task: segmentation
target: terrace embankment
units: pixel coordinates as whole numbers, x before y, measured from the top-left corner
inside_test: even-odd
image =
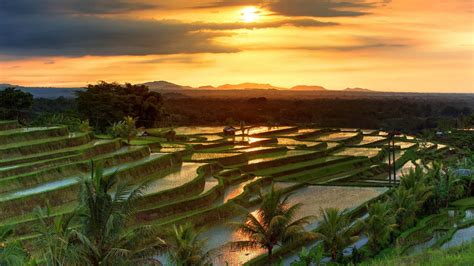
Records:
[[[149,129],[154,136],[133,138],[130,146],[119,139],[96,139],[89,133],[70,133],[63,127],[22,129],[12,122],[0,123],[0,142],[0,224],[16,226],[19,240],[32,241],[36,236],[30,229],[37,222],[33,212],[34,207],[50,205],[51,209],[50,219],[72,211],[76,205],[82,179],[89,178],[92,162],[96,165],[102,165],[104,176],[117,175],[119,180],[137,187],[146,182],[147,186],[138,204],[137,218],[134,224],[151,224],[165,226],[190,222],[197,226],[203,226],[212,231],[229,219],[241,219],[244,214],[257,208],[261,202],[258,195],[267,193],[272,184],[284,194],[295,192],[291,199],[304,202],[303,214],[319,210],[327,205],[353,209],[360,216],[360,205],[381,193],[389,186],[387,175],[387,136],[375,130],[302,128],[292,127],[269,128],[260,126],[252,127],[247,133],[234,136],[224,136],[221,127],[176,128],[177,138],[170,142],[160,135],[170,129]],[[413,139],[399,138],[396,168],[405,169],[416,165],[416,149],[420,149]],[[233,239],[211,236],[219,249]],[[450,147],[428,146],[432,153],[446,152]],[[247,262],[251,257],[242,256]],[[317,225],[317,218],[312,225]]]

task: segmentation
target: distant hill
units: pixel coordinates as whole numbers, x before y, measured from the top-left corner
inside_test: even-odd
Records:
[[[285,88],[276,87],[269,84],[249,83],[243,83],[239,84],[234,84],[236,85],[228,84],[222,85],[217,87],[218,90],[233,90],[252,89],[283,89]]]
[[[213,86],[209,85],[205,85],[207,86],[201,86],[196,89],[203,90],[216,90],[217,88]]]
[[[164,93],[170,93],[175,92],[184,93],[187,91],[207,91],[211,94],[211,91],[222,91],[243,90],[250,91],[267,90],[290,91],[298,91],[302,93],[309,92],[307,93],[312,94],[311,92],[330,92],[332,91],[321,86],[315,85],[299,85],[289,88],[278,87],[267,83],[253,83],[249,82],[237,84],[226,84],[218,86],[207,85],[198,87],[185,86],[162,80],[158,81],[154,81],[143,83],[141,84],[148,86],[150,90],[163,92]],[[7,87],[14,87],[30,93],[36,98],[57,98],[59,97],[74,98],[77,91],[82,90],[82,88],[62,88],[40,87],[26,87],[4,83],[5,84],[0,84],[0,90],[1,90]],[[349,92],[376,92],[371,90],[363,88],[353,87],[355,88],[347,88],[342,91]],[[184,95],[177,95],[169,94],[168,97],[187,97]]]
[[[34,98],[43,98],[54,99],[59,97],[72,98],[76,97],[76,92],[82,90],[81,88],[64,88],[42,87],[25,87],[16,85],[8,84],[0,84],[0,90],[2,90],[9,87],[13,87],[32,94]]]
[[[299,85],[291,88],[291,90],[308,91],[326,91],[326,89],[324,87],[320,86],[313,86],[303,85]]]
[[[143,83],[143,85],[145,85],[149,87],[149,89],[154,90],[175,90],[192,89],[192,87],[180,85],[165,81],[161,80],[163,81],[155,81]]]
[[[347,88],[343,91],[356,92],[375,92],[369,89],[361,88],[357,88],[358,87],[354,88]]]
[[[9,87],[20,88],[21,86],[11,84],[5,83],[1,83],[0,85],[0,89],[2,89],[2,90]]]

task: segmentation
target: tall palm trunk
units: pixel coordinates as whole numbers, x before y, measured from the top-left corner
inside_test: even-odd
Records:
[[[331,251],[331,257],[333,261],[336,261],[337,260],[337,256],[338,250],[336,246],[333,246],[332,250]]]
[[[268,246],[267,248],[268,252],[268,258],[270,265],[271,265],[273,261],[273,257],[272,255],[273,251],[273,247],[272,246]]]

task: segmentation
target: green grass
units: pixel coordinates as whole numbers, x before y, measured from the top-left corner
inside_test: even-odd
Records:
[[[64,148],[40,153],[36,153],[24,156],[13,158],[7,158],[0,161],[0,166],[11,165],[15,165],[27,163],[34,162],[42,160],[46,160],[63,157],[71,155],[78,155],[92,151],[102,146],[113,145],[113,143],[117,149],[120,145],[120,143],[116,141],[119,139],[113,139],[111,140],[100,140],[94,141],[81,145],[69,147]]]
[[[40,139],[28,141],[20,142],[10,143],[6,145],[2,145],[0,148],[0,151],[5,150],[21,147],[26,146],[31,146],[41,144],[43,144],[65,140],[72,138],[76,138],[83,137],[88,135],[88,133],[73,133],[69,136],[64,137],[64,136],[50,138]]]
[[[135,138],[131,140],[130,145],[147,145],[151,144],[160,143],[166,141],[166,139],[157,137],[138,137],[140,138]]]
[[[17,121],[15,120],[2,120],[4,121],[0,121],[0,130],[6,130],[14,128],[17,128],[19,126]]]
[[[14,157],[19,157],[32,154],[45,152],[63,148],[85,144],[91,141],[91,135],[88,133],[74,133],[66,136],[46,138],[29,141],[18,142],[14,142],[9,144],[0,146],[0,158],[3,159]]]
[[[367,159],[356,158],[353,160],[349,161],[324,167],[301,172],[280,177],[277,178],[278,181],[304,182],[309,182],[314,183],[314,181],[323,182],[327,178],[322,178],[330,176],[353,169],[355,164],[362,164],[367,162]]]
[[[85,160],[77,160],[73,162],[68,162],[50,167],[44,167],[35,171],[35,164],[25,164],[23,169],[16,169],[18,170],[22,170],[20,174],[8,176],[0,179],[0,192],[6,192],[12,190],[22,189],[43,183],[67,177],[68,176],[76,176],[89,169],[90,161],[89,159]],[[145,157],[149,155],[148,150],[142,146],[136,146],[134,147],[126,147],[107,153],[96,156],[91,159],[95,162],[103,161],[104,167],[111,166],[115,164],[123,164],[133,160],[137,160]]]
[[[397,254],[390,254],[383,258],[380,258],[359,264],[365,266],[402,266],[406,265],[433,266],[450,266],[454,265],[467,266],[474,265],[474,242],[465,245],[444,250],[440,249],[429,249],[419,254],[407,256],[401,256]]]
[[[268,175],[272,175],[278,173],[300,168],[307,167],[314,165],[318,165],[318,164],[335,160],[343,158],[344,157],[332,156],[326,156],[328,157],[319,158],[311,160],[301,162],[293,163],[288,165],[284,165],[277,167],[273,167],[260,170],[253,171],[252,173],[256,175],[262,175],[260,176]]]
[[[17,128],[6,130],[0,131],[0,137],[9,136],[24,135],[36,133],[41,132],[47,132],[54,131],[62,129],[66,129],[68,127],[34,127],[30,128]]]
[[[456,201],[450,204],[453,206],[458,207],[469,207],[474,206],[474,197],[468,197],[470,198],[466,198],[459,200]]]

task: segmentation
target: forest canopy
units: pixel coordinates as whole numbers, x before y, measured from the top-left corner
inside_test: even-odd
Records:
[[[81,119],[88,119],[94,128],[102,131],[112,124],[121,120],[126,116],[137,118],[137,126],[149,127],[153,127],[160,118],[163,101],[160,93],[149,91],[148,87],[144,85],[134,85],[127,83],[123,85],[116,83],[99,82],[98,84],[86,86],[86,90],[77,92],[77,106],[79,113]]]

